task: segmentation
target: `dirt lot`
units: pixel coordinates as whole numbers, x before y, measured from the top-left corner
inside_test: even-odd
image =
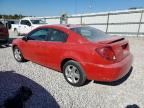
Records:
[[[14,60],[12,52],[11,47],[4,48],[0,48],[0,105],[1,107],[4,103],[4,99],[5,100],[10,97],[14,97],[14,96],[20,87],[21,86],[26,86],[30,88],[31,88],[33,94],[32,95],[29,100],[28,99],[25,103],[26,108],[49,108],[47,107],[54,108],[60,107],[65,108],[125,108],[129,105],[138,106],[135,108],[144,108],[144,52],[144,38],[128,38],[128,39],[130,43],[130,47],[131,51],[134,56],[133,70],[132,71],[129,77],[123,82],[116,85],[112,85],[104,83],[93,82],[93,81],[86,85],[81,87],[74,87],[68,84],[64,79],[62,74],[50,69],[46,68],[34,63],[30,62],[23,63],[19,63]],[[131,107],[134,108],[136,107]]]

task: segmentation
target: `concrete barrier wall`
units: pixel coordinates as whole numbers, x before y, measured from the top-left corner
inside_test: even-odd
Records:
[[[48,24],[59,24],[60,23],[60,19],[58,18],[49,18],[45,20]]]
[[[118,14],[119,13],[116,14],[112,15],[114,14],[110,15],[109,19],[109,23],[123,23],[126,22],[124,23],[131,22],[139,22],[140,21],[141,13],[128,13]]]
[[[81,18],[79,17],[72,17],[68,18],[68,24],[81,24]]]
[[[119,34],[127,36],[144,36],[144,9],[138,9],[134,10],[128,10],[114,11],[110,12],[96,13],[84,14],[74,15],[68,16],[67,22],[69,23],[67,24],[83,24],[94,27],[110,34]],[[48,24],[60,24],[60,17],[55,18],[51,17],[42,17],[45,18]]]
[[[88,16],[90,17],[84,16],[82,19],[82,23],[85,24],[89,24],[102,23],[107,23],[107,16]]]
[[[144,24],[141,24],[140,32],[144,32]]]
[[[108,30],[108,32],[137,32],[138,30],[138,26],[140,25],[136,24],[132,24],[130,25],[109,25]]]

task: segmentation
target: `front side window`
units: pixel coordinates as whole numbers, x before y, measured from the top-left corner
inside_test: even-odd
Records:
[[[30,34],[28,37],[29,40],[34,40],[45,41],[48,35],[48,29],[41,29],[34,31],[31,33]]]
[[[21,24],[24,25],[32,26],[31,25],[31,23],[27,20],[21,20]]]
[[[40,20],[31,20],[32,24],[46,24],[44,21]]]
[[[96,42],[94,41],[105,39],[110,37],[110,36],[99,30],[92,27],[78,27],[74,28],[71,28],[71,30],[79,34],[84,37],[90,41]]]
[[[68,36],[67,35],[67,34],[62,31],[61,31],[54,29],[49,30],[51,31],[49,36],[47,40],[49,41],[62,42],[66,42]]]

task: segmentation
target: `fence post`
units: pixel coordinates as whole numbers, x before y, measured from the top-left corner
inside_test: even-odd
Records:
[[[106,34],[108,31],[109,23],[109,19],[110,13],[108,13],[107,20],[106,30]]]
[[[83,21],[82,23],[82,18],[84,17],[80,16],[81,20],[80,23],[82,26]]]
[[[144,10],[142,10],[141,13],[139,24],[138,28],[137,37],[139,36],[140,28],[141,28],[141,24],[143,16],[143,12]]]
[[[44,16],[44,20],[46,23],[46,18]]]

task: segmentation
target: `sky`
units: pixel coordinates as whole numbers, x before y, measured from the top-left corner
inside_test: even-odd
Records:
[[[83,13],[88,13],[103,12],[108,11],[123,10],[128,9],[132,7],[143,7],[144,9],[144,0],[0,0],[0,14],[20,14],[28,16],[58,16],[64,13],[66,13],[69,15]]]

